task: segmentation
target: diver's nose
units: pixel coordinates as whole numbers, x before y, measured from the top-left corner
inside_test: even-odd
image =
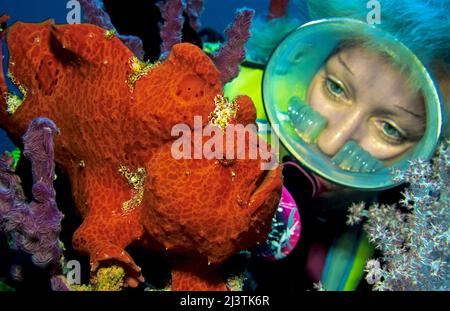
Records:
[[[328,120],[328,125],[318,138],[317,143],[318,148],[325,154],[331,157],[335,155],[343,146],[348,141],[352,139],[358,142],[358,139],[361,126],[363,122],[363,113],[359,110],[352,110],[354,111],[349,111],[339,118],[333,118],[333,120]]]

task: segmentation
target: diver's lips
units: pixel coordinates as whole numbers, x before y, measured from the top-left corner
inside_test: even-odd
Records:
[[[256,183],[256,187],[253,191],[248,202],[248,207],[252,215],[258,208],[262,206],[270,194],[277,189],[281,189],[282,183],[282,178],[281,165],[276,168],[268,171],[264,171],[259,178]]]

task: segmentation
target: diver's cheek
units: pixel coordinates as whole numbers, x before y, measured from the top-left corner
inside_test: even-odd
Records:
[[[308,92],[307,98],[307,102],[315,111],[319,112],[322,116],[327,117],[332,112],[329,109],[327,102],[327,99],[323,93],[321,89],[322,89],[321,86],[320,79],[316,77],[313,81]]]
[[[399,145],[391,145],[387,143],[376,137],[370,136],[365,136],[367,137],[360,142],[360,146],[369,153],[376,158],[382,161],[387,161],[395,159],[400,157],[407,153],[414,145],[414,143],[406,143]]]

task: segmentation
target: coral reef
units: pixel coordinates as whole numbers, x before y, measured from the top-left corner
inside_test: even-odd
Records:
[[[189,18],[189,22],[191,27],[196,31],[198,31],[200,27],[200,25],[199,18],[203,10],[203,0],[187,0],[186,9],[185,11]]]
[[[54,291],[70,291],[72,290],[63,275],[55,275],[50,278],[51,289]]]
[[[123,41],[125,45],[129,47],[138,58],[142,60],[144,56],[143,45],[142,40],[135,36],[128,36],[117,34],[115,29],[108,14],[102,9],[100,0],[79,0],[80,4],[84,10],[87,22],[96,25],[105,29],[106,30],[105,35],[108,38],[115,34]]]
[[[0,41],[1,43],[6,32],[5,29],[10,16],[4,14],[0,16]],[[6,97],[8,93],[6,85],[5,78],[3,74],[0,74],[0,96],[4,97],[3,100],[6,101]],[[1,61],[0,62],[0,72],[4,73],[3,65],[3,61]],[[4,52],[0,51],[0,54],[3,58],[3,53]],[[2,58],[0,58],[0,60],[2,60]]]
[[[161,49],[161,54],[164,58],[174,45],[182,42],[181,34],[184,21],[183,15],[184,3],[182,0],[166,0],[166,1],[158,3],[164,22],[160,27],[160,35],[162,40]]]
[[[227,288],[231,289],[229,290],[232,291],[242,291],[244,286],[244,275],[234,275],[227,279]]]
[[[366,280],[377,290],[450,290],[450,281],[448,277],[450,270],[449,227],[450,221],[449,188],[450,176],[450,150],[447,142],[441,145],[432,163],[419,160],[411,161],[409,169],[405,172],[395,171],[393,179],[408,183],[399,207],[392,205],[382,205],[374,204],[366,210],[363,203],[354,204],[350,207],[347,224],[351,225],[367,219],[364,227],[368,234],[369,239],[382,254],[382,258],[368,261],[366,267]]]
[[[254,13],[254,11],[249,9],[237,10],[233,24],[232,22],[225,31],[227,40],[218,52],[213,57],[216,66],[222,74],[222,81],[224,85],[238,75],[239,69],[239,65],[245,60],[245,45],[250,37],[249,30]],[[160,54],[160,59],[165,59],[173,46],[183,41],[182,32],[185,20],[182,13],[184,13],[188,16],[190,25],[195,32],[199,27],[199,17],[203,8],[203,0],[190,0],[186,2],[181,0],[164,0],[156,3],[161,13],[162,18],[164,22],[160,26],[160,35],[161,39]],[[82,0],[81,3],[85,11],[88,22],[101,27],[107,29],[105,36],[110,37],[115,34],[115,29],[108,14],[100,6],[99,1],[93,0]],[[118,36],[136,55],[142,61],[142,42],[139,40],[132,40],[119,35]]]
[[[32,191],[34,199],[30,204],[24,196],[19,177],[14,175],[13,158],[5,154],[0,161],[0,228],[12,238],[13,247],[32,254],[32,260],[36,265],[45,266],[51,262],[58,263],[62,253],[59,243],[59,234],[61,227],[62,214],[58,210],[55,200],[55,191],[53,187],[53,181],[55,177],[54,168],[53,136],[57,134],[57,128],[51,121],[43,118],[33,120],[23,138],[24,142],[24,156],[30,160],[32,165],[33,184]]]
[[[223,85],[236,77],[239,72],[239,66],[245,59],[245,45],[250,37],[250,33],[249,31],[254,13],[254,10],[248,9],[241,9],[236,12],[233,23],[229,25],[225,31],[226,40],[218,52],[213,57],[215,65],[221,73],[221,78]]]
[[[11,165],[14,170],[16,169],[17,165],[21,155],[21,152],[19,148],[17,148],[10,152],[6,151],[5,152],[6,156],[13,159],[13,161]]]
[[[89,284],[86,285],[82,284],[69,284],[67,278],[63,275],[56,275],[51,278],[51,287],[53,291],[119,291],[123,290],[124,286],[125,271],[121,266],[111,265],[113,266],[99,268],[96,273],[91,279]]]
[[[100,268],[97,272],[96,276],[92,279],[90,285],[70,285],[71,290],[76,291],[119,291],[123,289],[125,274],[125,272],[123,268],[119,266],[112,266],[108,267]]]
[[[75,205],[84,220],[73,236],[73,248],[90,256],[92,274],[104,266],[117,265],[125,270],[125,285],[134,286],[143,281],[142,271],[124,249],[131,243],[164,252],[172,262],[172,290],[227,289],[217,271],[218,267],[227,257],[266,239],[280,195],[282,181],[280,168],[270,171],[260,171],[262,159],[227,161],[210,160],[205,158],[176,160],[172,155],[173,127],[178,124],[186,124],[195,140],[194,116],[202,116],[202,128],[208,124],[208,117],[215,108],[214,99],[223,95],[221,75],[209,57],[196,46],[189,44],[176,44],[164,61],[150,68],[137,62],[135,55],[115,36],[105,38],[105,30],[93,25],[54,25],[49,21],[39,24],[17,23],[8,29],[9,69],[15,83],[27,92],[22,104],[13,114],[8,113],[4,93],[0,100],[0,123],[14,138],[23,135],[29,122],[38,116],[45,115],[57,123],[61,133],[55,139],[55,160],[69,177]],[[236,120],[244,125],[254,123],[256,115],[252,101],[245,95],[233,100],[238,106]],[[47,199],[43,187],[36,188],[36,196],[41,200]],[[241,18],[248,21],[251,13],[244,11]],[[54,286],[64,286],[55,278]],[[131,85],[129,77],[137,77]]]

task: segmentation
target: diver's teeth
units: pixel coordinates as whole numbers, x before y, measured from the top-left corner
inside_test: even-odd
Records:
[[[296,130],[299,135],[305,142],[310,143],[314,143],[317,139],[323,130],[327,125],[327,120],[317,112],[312,109],[312,107],[303,102],[301,99],[295,96],[289,100],[288,107],[288,113],[291,120]]]
[[[367,173],[373,172],[384,167],[383,163],[371,155],[366,151],[360,147],[357,143],[353,141],[349,141],[344,145],[332,159],[333,163],[341,168],[341,169],[354,172]]]

